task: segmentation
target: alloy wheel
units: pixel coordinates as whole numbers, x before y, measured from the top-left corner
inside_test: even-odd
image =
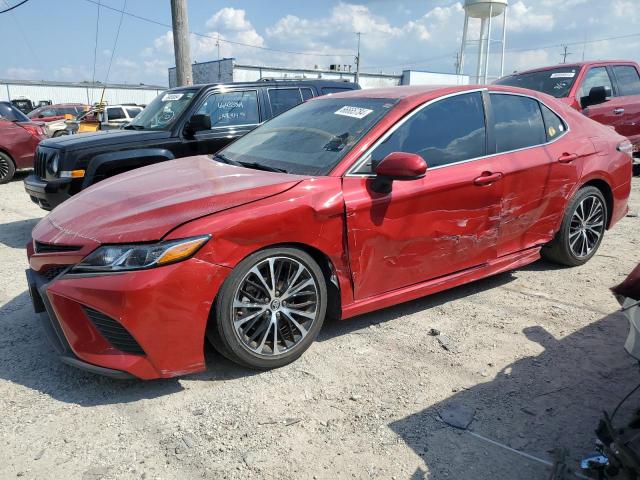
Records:
[[[0,156],[0,180],[4,179],[9,173],[10,167],[7,159],[2,156]]]
[[[234,331],[245,347],[255,354],[267,356],[277,356],[289,351],[306,337],[317,317],[319,299],[317,281],[304,264],[292,258],[281,256],[275,256],[263,260],[254,265],[244,277],[234,293],[231,316],[233,320]]]
[[[606,209],[601,199],[594,195],[589,195],[582,200],[576,208],[571,218],[569,229],[569,244],[572,254],[578,258],[588,257],[597,246],[605,230],[605,215]]]

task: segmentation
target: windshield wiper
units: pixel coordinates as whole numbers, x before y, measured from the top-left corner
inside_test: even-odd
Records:
[[[212,156],[217,159],[218,159],[223,163],[241,167],[244,166],[244,165],[237,161],[231,159],[225,156],[224,154],[217,153]]]
[[[275,172],[284,173],[288,173],[287,170],[281,168],[269,166],[267,165],[261,164],[257,162],[237,162],[240,163],[242,167],[243,166],[248,168],[252,168],[260,170]]]

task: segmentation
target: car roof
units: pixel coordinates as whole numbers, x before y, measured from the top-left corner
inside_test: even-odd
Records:
[[[514,76],[542,71],[550,70],[560,68],[581,68],[585,66],[604,65],[621,65],[619,64],[628,65],[636,65],[636,62],[632,60],[593,60],[591,61],[577,62],[545,66],[526,70],[514,72],[504,76]]]
[[[405,104],[418,104],[427,101],[445,96],[467,91],[480,91],[485,90],[495,92],[502,92],[518,94],[546,100],[551,97],[541,93],[527,89],[516,87],[496,85],[475,85],[431,85],[409,86],[399,86],[386,88],[355,90],[337,93],[314,98],[308,101],[324,101],[330,99],[345,99],[356,98],[383,99],[396,100],[400,103]]]
[[[202,84],[197,84],[189,86],[174,87],[168,90],[174,91],[179,90],[197,89],[201,90],[216,87],[241,87],[250,86],[254,87],[259,86],[265,87],[313,85],[320,87],[327,87],[342,88],[351,90],[360,88],[358,84],[353,82],[340,80],[312,79],[263,79],[263,80],[248,82],[226,82]]]

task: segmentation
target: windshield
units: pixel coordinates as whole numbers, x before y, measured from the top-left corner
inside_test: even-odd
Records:
[[[187,107],[199,90],[192,90],[168,91],[160,94],[145,108],[136,117],[126,128],[140,129],[163,130],[169,129],[173,123]]]
[[[349,98],[324,98],[299,105],[264,124],[228,146],[218,154],[220,160],[259,168],[285,171],[289,173],[307,175],[327,175],[352,147],[395,105],[396,101],[387,99]]]
[[[530,89],[542,92],[553,96],[557,98],[567,97],[579,72],[579,67],[573,67],[561,67],[539,71],[511,75],[503,78],[496,81],[495,84],[500,85],[512,86]]]

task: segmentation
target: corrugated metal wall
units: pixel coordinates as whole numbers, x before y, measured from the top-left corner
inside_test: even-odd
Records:
[[[102,88],[93,88],[81,86],[66,86],[0,83],[0,100],[9,100],[23,96],[36,103],[41,100],[50,100],[54,103],[78,103],[91,104],[101,100]],[[151,89],[111,87],[106,89],[104,99],[110,104],[131,103],[148,104],[163,90]]]

